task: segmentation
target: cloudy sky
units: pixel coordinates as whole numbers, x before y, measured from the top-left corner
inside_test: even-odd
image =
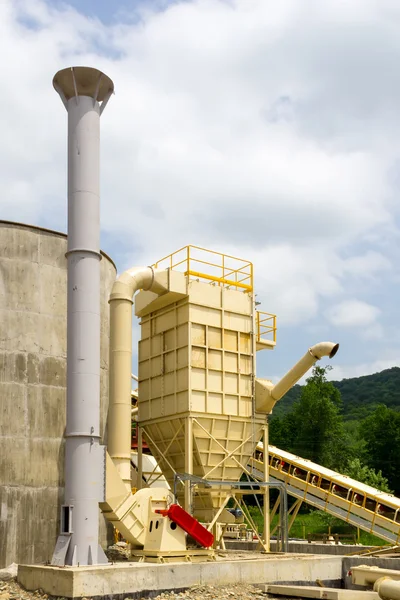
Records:
[[[258,353],[258,376],[278,378],[314,343],[328,338],[342,345],[333,362],[332,378],[367,374],[400,364],[399,286],[400,92],[400,3],[396,0],[197,0],[190,1],[89,0],[1,0],[0,5],[0,34],[1,72],[0,217],[66,231],[66,113],[51,84],[55,71],[71,65],[94,65],[113,78],[116,91],[102,117],[102,248],[113,257],[120,271],[135,264],[148,264],[190,242],[251,260],[255,267],[255,285],[262,310],[278,314],[278,343],[275,351]]]

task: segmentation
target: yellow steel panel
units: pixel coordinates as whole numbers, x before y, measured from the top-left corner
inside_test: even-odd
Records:
[[[239,400],[238,396],[232,395],[231,396],[226,394],[225,396],[224,405],[224,413],[228,415],[232,415],[239,416],[239,404],[238,400]]]
[[[223,396],[221,393],[208,392],[207,412],[209,413],[222,414]]]
[[[247,315],[252,314],[252,295],[248,293],[239,293],[235,290],[223,289],[223,301],[224,309],[236,313],[241,313]]]
[[[184,369],[179,369],[177,372],[177,392],[184,391],[188,389],[189,381],[188,369],[186,368],[182,368]]]
[[[221,327],[222,323],[222,315],[220,309],[213,309],[208,307],[193,305],[191,305],[189,313],[191,321],[197,323],[210,326],[217,327]]]
[[[142,319],[141,322],[141,339],[143,340],[146,338],[150,337],[151,332],[150,329],[150,322],[151,321]]]
[[[163,406],[163,399],[162,401],[160,397],[154,397],[150,404],[150,418],[154,418],[154,416],[157,416],[164,415]]]
[[[186,302],[186,304],[182,305],[177,308],[177,324],[179,325],[184,324],[186,328],[189,318],[189,306]]]
[[[206,345],[206,326],[195,323],[191,323],[191,343],[195,345],[199,345],[204,346]]]
[[[206,412],[206,393],[207,392],[203,391],[194,390],[191,394],[191,410],[195,412],[203,413]]]
[[[252,404],[251,397],[247,398],[241,396],[239,401],[240,407],[239,414],[243,416],[244,417],[250,418],[252,414]]]
[[[208,360],[207,365],[208,369],[218,370],[222,370],[223,357],[222,350],[210,349],[208,352]]]
[[[160,310],[164,307],[179,301],[186,296],[186,291],[183,293],[168,292],[159,296],[152,292],[141,291],[135,298],[135,314],[139,317],[144,317],[154,310]]]
[[[177,351],[177,369],[180,369],[184,367],[188,366],[189,362],[188,347],[183,347],[185,348],[179,348]]]
[[[151,352],[153,356],[157,354],[160,354],[162,350],[162,335],[154,335],[150,338],[151,342]]]
[[[149,380],[144,380],[139,382],[140,396],[140,407],[141,407],[143,403],[149,400]]]
[[[166,331],[171,328],[171,322],[173,318],[173,312],[171,311],[167,311],[169,312],[162,313],[155,317],[154,322],[155,329],[154,330],[155,333],[162,333]]]
[[[163,395],[173,394],[175,390],[175,380],[174,373],[167,373],[164,375],[163,382]]]
[[[205,349],[196,347],[192,347],[192,352],[191,361],[192,367],[205,368],[206,366],[206,351]]]
[[[139,364],[138,375],[140,380],[148,379],[150,376],[150,360],[142,360]]]
[[[191,385],[192,389],[198,389],[200,390],[205,389],[206,385],[206,375],[205,370],[201,369],[198,369],[193,367],[191,370]]]
[[[243,355],[241,355],[240,358],[240,370],[241,374],[250,375],[252,371],[252,364],[251,357]]]
[[[160,376],[158,377],[153,377],[151,380],[151,392],[153,397],[160,397],[161,395],[162,386],[163,382],[162,379],[164,379]]]
[[[223,341],[224,349],[226,350],[237,351],[238,347],[238,336],[236,331],[233,331],[225,329],[223,333]]]
[[[216,308],[221,308],[221,298],[222,288],[217,286],[211,285],[207,285],[195,281],[191,281],[188,287],[188,291],[190,298],[191,303],[195,304],[199,304],[201,306]]]
[[[177,343],[178,347],[187,346],[188,342],[188,324],[186,323],[182,323],[184,324],[180,324],[177,328]],[[178,311],[178,318],[180,314]]]
[[[225,369],[226,371],[230,371],[236,373],[238,372],[238,354],[229,352],[225,352],[224,359],[224,363]]]
[[[209,391],[218,392],[223,390],[223,376],[222,372],[218,371],[214,371],[210,370],[208,373],[208,389]],[[205,377],[204,379],[204,387],[205,385]]]
[[[162,372],[162,365],[161,356],[157,356],[153,358],[152,358],[150,362],[150,376],[153,377],[160,376]]]
[[[223,328],[232,330],[240,332],[250,333],[253,327],[252,324],[252,320],[249,316],[225,311],[223,321]]]
[[[247,376],[243,375],[240,378],[240,387],[239,391],[241,395],[250,396],[251,396],[252,392],[252,387],[251,376]]]
[[[167,379],[167,382],[164,388],[164,393],[162,399],[163,409],[165,416],[172,415],[176,414],[176,399],[174,391],[174,386],[169,383],[169,379]]]
[[[187,410],[188,410],[189,400],[189,396],[187,391],[183,391],[185,392],[180,392],[176,394],[177,400],[177,412],[178,414]]]
[[[139,343],[139,360],[145,359],[149,358],[150,354],[150,339],[142,339]]]
[[[241,353],[250,354],[252,353],[251,341],[251,337],[250,333],[240,333],[240,351]]]
[[[167,352],[164,356],[164,372],[167,373],[175,371],[177,367],[176,360],[176,355],[175,351]]]
[[[239,392],[238,377],[239,376],[235,373],[225,373],[225,377],[224,386],[226,393],[230,394]]]
[[[209,325],[208,330],[208,347],[213,348],[222,348],[222,331],[220,328],[210,327]]]
[[[163,337],[159,336],[158,335],[160,342],[159,348],[159,352],[167,350],[171,350],[175,348],[176,346],[176,329],[175,327],[171,329],[169,329],[164,331]],[[161,338],[163,341],[162,345],[161,343]],[[171,317],[168,314],[169,318]]]

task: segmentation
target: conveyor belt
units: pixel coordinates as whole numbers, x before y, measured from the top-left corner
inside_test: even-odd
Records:
[[[327,512],[363,530],[373,534],[389,542],[397,544],[400,539],[400,499],[321,466],[269,445],[269,464],[270,480],[284,482],[289,494],[319,509]],[[262,443],[257,446],[255,456],[250,460],[248,468],[256,480],[263,480]]]

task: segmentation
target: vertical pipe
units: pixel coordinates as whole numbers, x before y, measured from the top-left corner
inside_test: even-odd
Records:
[[[74,97],[68,101],[68,288],[67,311],[68,328],[67,333],[67,402],[65,496],[65,503],[73,506],[73,533],[67,556],[67,564],[90,564],[89,549],[97,555],[98,540],[99,462],[100,422],[100,293],[99,212],[99,107],[93,105],[93,99],[81,96],[78,103]]]
[[[110,303],[110,350],[109,373],[109,398],[108,427],[108,451],[128,491],[131,491],[131,472],[130,468],[131,450],[131,379],[130,375],[132,367],[132,308],[133,300],[131,295],[131,299],[113,299]],[[130,322],[129,326],[121,326],[121,323]],[[127,376],[122,376],[123,372]]]
[[[186,474],[193,475],[193,423],[191,417],[186,417],[185,422],[185,470]],[[192,510],[192,489],[190,481],[185,481],[184,498],[184,509],[191,514]]]
[[[98,536],[99,503],[104,492],[104,450],[100,443],[100,225],[99,170],[100,113],[114,89],[111,80],[96,69],[77,67],[57,72],[53,82],[68,112],[68,237],[67,260],[68,265],[67,286],[67,419],[65,437],[65,502],[60,534],[52,560],[52,564],[83,565],[106,563],[107,559],[99,545]]]
[[[137,489],[142,489],[143,485],[143,430],[139,423],[137,423],[138,431],[138,462]]]
[[[283,504],[281,501],[282,519],[283,526],[282,529],[282,551],[286,553],[288,552],[288,510],[287,491],[285,486],[282,487]]]
[[[263,503],[264,519],[263,540],[268,552],[270,551],[270,527],[269,504],[269,486],[264,487]],[[268,425],[267,423],[263,425],[263,461],[264,471],[263,475],[265,483],[269,481],[269,470],[268,447]],[[282,504],[280,509],[282,511]]]
[[[168,276],[166,271],[159,271],[151,267],[134,267],[122,273],[114,283],[109,299],[110,307],[110,351],[109,374],[109,402],[108,425],[108,452],[114,464],[128,491],[131,492],[131,408],[132,328],[132,306],[135,293],[140,289],[153,291],[158,294],[164,293],[168,286]],[[138,421],[140,421],[140,405],[139,403]]]

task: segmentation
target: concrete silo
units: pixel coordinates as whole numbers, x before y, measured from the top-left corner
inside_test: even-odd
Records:
[[[64,481],[64,439],[66,403],[66,338],[67,242],[66,235],[26,225],[1,221],[0,226],[0,498],[0,567],[12,563],[38,563],[50,560],[57,536]],[[108,299],[116,274],[115,264],[103,253],[101,263],[101,433],[103,437],[108,406],[109,308]],[[106,534],[104,519],[100,516],[103,541]]]

